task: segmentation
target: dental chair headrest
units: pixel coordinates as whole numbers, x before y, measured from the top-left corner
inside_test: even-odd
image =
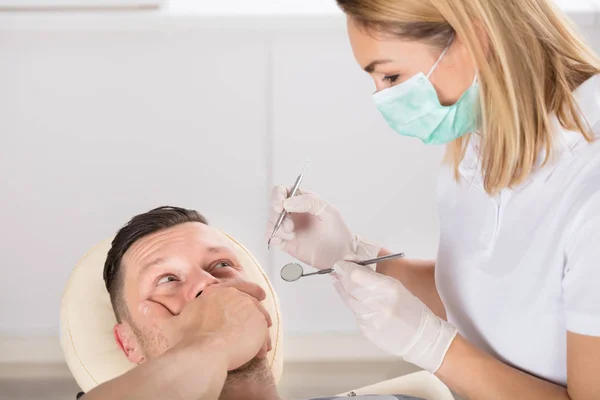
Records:
[[[102,242],[90,250],[78,263],[72,272],[63,294],[60,315],[60,334],[61,344],[68,367],[82,390],[86,392],[106,381],[116,378],[135,366],[130,363],[116,344],[113,335],[113,329],[116,321],[103,278],[104,263],[113,238]],[[278,300],[272,286],[263,270],[251,254],[238,242],[226,235],[249,279],[262,287],[267,292],[267,297],[263,304],[272,317],[273,324],[270,330],[272,341],[272,350],[267,357],[276,383],[280,380],[282,371],[283,359],[282,327]]]

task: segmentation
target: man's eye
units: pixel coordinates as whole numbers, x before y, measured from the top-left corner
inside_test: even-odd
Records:
[[[233,267],[233,263],[229,261],[225,260],[223,261],[219,261],[219,262],[215,264],[213,269],[218,269],[228,267]]]
[[[393,84],[397,81],[400,76],[399,74],[395,74],[397,75],[385,76],[383,79],[383,81],[388,83]]]
[[[159,285],[176,281],[180,280],[174,275],[166,275],[162,277],[157,281],[157,285]]]

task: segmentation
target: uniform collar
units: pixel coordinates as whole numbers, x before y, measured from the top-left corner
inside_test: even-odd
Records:
[[[542,163],[545,158],[545,150],[542,151],[536,162],[537,163],[530,177],[520,187],[527,185],[534,179],[546,179],[552,174],[559,160],[565,156],[574,154],[577,148],[586,142],[584,137],[578,132],[566,130],[561,126],[555,114],[551,114],[550,121],[554,135],[554,157],[548,160],[547,164],[542,167]],[[600,75],[595,75],[579,86],[573,93],[574,98],[580,110],[580,114],[583,118],[584,124],[594,127],[600,123]],[[459,172],[467,181],[483,190],[483,178],[481,173],[480,150],[480,135],[473,133],[469,139],[464,158],[459,165]],[[596,129],[595,138],[600,138],[600,130]]]

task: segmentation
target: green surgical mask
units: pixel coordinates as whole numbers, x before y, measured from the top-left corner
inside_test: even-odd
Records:
[[[450,106],[443,106],[440,102],[435,89],[429,79],[450,47],[451,42],[442,53],[427,75],[421,72],[406,81],[387,89],[374,93],[373,98],[377,107],[392,129],[400,135],[419,138],[426,144],[446,144],[465,134],[477,131],[477,121],[479,105],[478,100],[479,90],[476,79],[456,103]]]

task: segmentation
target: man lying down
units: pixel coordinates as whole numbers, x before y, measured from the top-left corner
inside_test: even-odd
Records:
[[[117,233],[107,257],[104,270],[104,278],[118,322],[114,328],[115,342],[130,362],[139,365],[122,376],[101,385],[83,396],[86,400],[101,399],[160,399],[281,400],[265,358],[271,346],[268,331],[272,319],[260,303],[266,296],[264,290],[246,278],[244,266],[240,264],[224,236],[208,225],[204,217],[196,211],[173,207],[161,207],[135,217]],[[404,396],[357,396],[356,399],[416,399]]]

